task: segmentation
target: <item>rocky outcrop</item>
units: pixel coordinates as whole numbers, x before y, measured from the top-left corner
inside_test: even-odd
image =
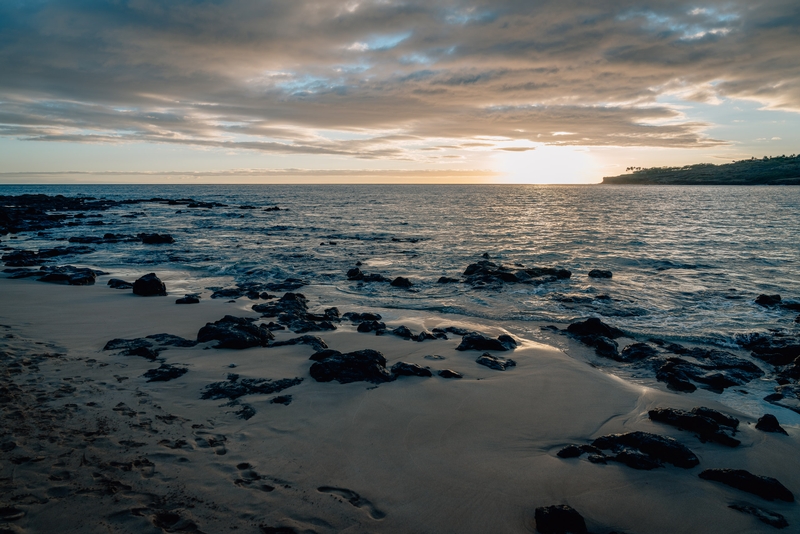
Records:
[[[431,377],[432,373],[429,369],[422,367],[417,364],[402,362],[397,362],[391,368],[391,373],[397,376],[408,376]]]
[[[170,234],[146,233],[140,233],[136,236],[145,244],[171,244],[175,242],[174,238]]]
[[[584,519],[575,509],[567,505],[552,505],[554,506],[540,507],[535,509],[534,517],[536,525],[536,531],[542,534],[589,534]]]
[[[773,433],[780,433],[785,435],[789,435],[786,431],[779,423],[777,419],[774,415],[770,414],[766,414],[761,417],[758,420],[755,428],[764,432]]]
[[[489,351],[487,350],[501,351],[507,351],[512,350],[517,347],[517,342],[511,336],[504,334],[500,335],[496,340],[477,332],[471,332],[463,335],[461,343],[455,349],[461,351],[472,350]]]
[[[553,268],[526,268],[522,266],[510,267],[496,264],[487,260],[483,260],[469,265],[464,272],[465,282],[477,286],[489,284],[515,283],[532,284],[537,285],[558,280],[571,278],[571,272],[565,269]]]
[[[360,381],[364,381],[378,384],[394,380],[395,376],[386,369],[386,359],[380,352],[368,349],[346,353],[331,352],[311,366],[310,371],[311,376],[318,382],[329,382],[335,380],[342,384]]]
[[[257,326],[253,324],[253,320],[228,315],[213,323],[208,323],[198,331],[197,341],[201,343],[215,340],[219,342],[213,347],[218,349],[227,348],[239,350],[259,346],[266,347],[269,341],[275,338],[272,332],[263,325]]]
[[[49,267],[41,272],[45,275],[37,279],[38,281],[71,285],[94,285],[98,274],[103,274],[102,271],[97,271],[87,268],[81,268],[67,265],[65,266],[57,266]]]
[[[240,379],[239,374],[228,374],[228,381],[213,383],[206,386],[201,395],[201,399],[220,399],[225,398],[233,400],[246,395],[256,394],[267,395],[279,392],[288,388],[300,384],[303,380],[302,378],[284,379],[279,380],[248,378]]]
[[[690,468],[699,464],[699,459],[690,449],[672,438],[645,432],[638,431],[621,434],[608,435],[596,439],[592,442],[593,446],[603,450],[611,450],[618,454],[622,452],[628,451],[622,459],[625,464],[636,467],[623,460],[629,460],[631,455],[630,450],[637,451],[647,456],[659,466],[665,462],[683,468]]]
[[[746,514],[752,515],[764,523],[778,529],[788,528],[789,524],[784,516],[778,513],[760,508],[748,503],[734,503],[729,505],[730,508]]]
[[[601,279],[611,279],[613,275],[612,271],[608,270],[594,269],[588,272],[588,277],[592,278]]]
[[[648,412],[649,418],[653,421],[665,424],[696,433],[702,441],[712,441],[730,447],[735,447],[739,445],[740,441],[730,436],[721,426],[716,420],[694,412],[688,412],[683,410],[668,408],[657,408]],[[735,427],[728,427],[727,431],[732,432]],[[737,426],[739,421],[734,419]]]
[[[107,284],[110,288],[115,289],[132,289],[133,283],[128,282],[120,279],[113,278],[108,280]]]
[[[407,278],[398,276],[393,280],[391,281],[390,285],[394,287],[403,288],[409,288],[413,286],[412,282]]]
[[[157,277],[155,273],[149,273],[136,280],[133,285],[133,293],[142,296],[166,296],[167,294],[165,284]]]
[[[146,382],[158,382],[169,381],[180,377],[188,372],[188,369],[167,364],[162,364],[159,368],[149,370],[142,375],[149,380]]]
[[[38,251],[21,250],[17,250],[4,254],[2,259],[8,267],[21,267],[38,266],[54,258],[72,255],[79,255],[88,254],[94,252],[93,248],[85,246],[68,246],[66,247],[59,247],[39,249]]]
[[[492,355],[488,353],[484,353],[476,359],[476,362],[481,365],[497,370],[504,371],[510,367],[516,366],[516,362],[511,359],[507,359]]]
[[[699,474],[701,479],[719,482],[743,491],[751,493],[770,501],[775,500],[779,500],[787,502],[794,502],[794,495],[782,484],[776,478],[755,475],[745,470],[739,469],[706,469]]]
[[[313,331],[327,331],[336,329],[334,322],[340,321],[338,308],[327,308],[323,314],[313,314],[308,311],[308,299],[301,293],[286,292],[278,301],[254,305],[253,310],[260,313],[265,317],[278,317],[278,322],[285,325],[295,333],[303,333]]]

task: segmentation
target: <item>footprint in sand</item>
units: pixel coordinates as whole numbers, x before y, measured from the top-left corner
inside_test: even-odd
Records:
[[[369,501],[363,498],[357,493],[349,489],[326,486],[322,486],[316,489],[322,493],[327,493],[341,497],[354,506],[358,508],[365,508],[372,519],[380,520],[386,517],[385,513],[378,509]]]
[[[234,480],[234,482],[237,486],[244,487],[251,487],[266,492],[271,492],[276,488],[268,484],[258,482],[266,478],[257,473],[250,464],[245,462],[246,463],[241,463],[236,466],[240,473],[241,477]]]

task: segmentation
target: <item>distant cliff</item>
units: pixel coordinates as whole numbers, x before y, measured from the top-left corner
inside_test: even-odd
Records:
[[[716,165],[708,163],[677,167],[629,168],[630,173],[612,177],[604,177],[602,184],[680,185],[800,185],[800,155],[766,157],[759,159],[741,160],[726,164]]]

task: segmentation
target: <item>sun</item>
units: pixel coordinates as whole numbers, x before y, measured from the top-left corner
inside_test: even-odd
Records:
[[[497,151],[494,155],[496,169],[501,175],[500,181],[504,183],[533,184],[578,184],[593,183],[598,181],[597,175],[598,171],[597,165],[588,149],[581,147],[545,145],[537,145],[530,150],[524,151]]]

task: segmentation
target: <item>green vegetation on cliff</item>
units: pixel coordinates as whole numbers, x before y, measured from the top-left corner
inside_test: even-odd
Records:
[[[604,178],[602,184],[680,185],[800,185],[800,154],[787,156],[764,157],[760,159],[753,158],[720,165],[707,163],[676,167],[628,168],[629,173],[617,176]]]

